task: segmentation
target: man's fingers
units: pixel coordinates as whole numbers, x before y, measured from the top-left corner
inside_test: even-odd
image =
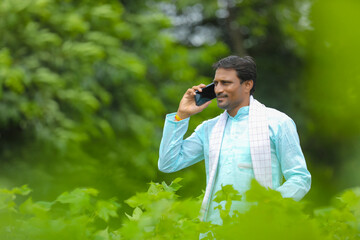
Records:
[[[196,95],[196,91],[202,92],[202,88],[206,87],[206,85],[204,84],[199,84],[201,85],[193,86],[193,87],[188,89],[186,92],[186,94],[190,96],[194,96]]]
[[[197,91],[192,88],[189,88],[186,93],[189,95],[196,95],[195,91]]]
[[[206,87],[206,85],[204,84],[199,84],[201,85],[193,86],[192,89],[194,89],[196,91],[202,92],[202,88]]]
[[[199,84],[201,85],[193,86],[193,87],[188,89],[187,92],[188,94],[192,95],[196,95],[196,91],[197,91],[201,92],[203,87],[207,86],[204,84]]]
[[[191,88],[195,91],[200,91],[201,93],[201,87],[199,86],[194,86]]]

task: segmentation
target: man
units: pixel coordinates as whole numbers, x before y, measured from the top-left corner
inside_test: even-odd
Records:
[[[218,204],[212,201],[216,192],[224,185],[230,184],[243,195],[249,189],[251,180],[255,178],[261,185],[280,191],[283,197],[299,200],[310,190],[311,176],[307,169],[305,160],[301,149],[295,124],[288,116],[274,109],[266,107],[251,97],[255,89],[256,77],[256,65],[252,57],[229,56],[212,65],[216,69],[214,81],[218,107],[227,111],[222,114],[199,125],[191,136],[184,140],[183,137],[187,130],[190,116],[199,113],[209,105],[210,101],[200,106],[196,106],[194,98],[196,89],[201,92],[205,85],[201,84],[188,89],[181,100],[177,113],[167,114],[160,149],[158,168],[164,172],[174,172],[194,164],[205,158],[205,165],[207,184],[205,195],[202,206],[202,220],[221,225],[221,221],[218,210],[213,210]],[[246,209],[246,200],[233,203],[232,209]]]

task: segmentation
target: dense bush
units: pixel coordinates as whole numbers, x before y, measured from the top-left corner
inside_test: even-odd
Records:
[[[115,199],[104,200],[97,197],[98,191],[94,189],[76,189],[71,192],[64,192],[52,202],[38,201],[34,203],[29,195],[31,190],[25,186],[9,190],[1,188],[0,195],[0,235],[2,240],[43,239],[92,239],[96,240],[135,239],[198,239],[200,233],[204,233],[204,239],[234,239],[234,235],[238,239],[335,239],[360,239],[360,188],[349,189],[336,198],[333,205],[325,208],[317,209],[306,208],[307,202],[297,202],[290,199],[283,199],[279,193],[273,190],[267,190],[253,181],[251,189],[247,193],[247,201],[252,202],[252,207],[246,212],[241,214],[235,211],[229,215],[229,210],[233,200],[237,200],[241,197],[230,185],[224,186],[216,195],[215,202],[227,201],[226,208],[220,209],[223,225],[215,225],[200,221],[198,215],[201,199],[179,199],[175,192],[182,186],[178,182],[182,179],[176,179],[169,185],[162,183],[151,183],[147,192],[138,193],[127,200],[127,204],[134,208],[132,214],[124,214],[128,217],[118,222],[124,215],[121,210],[121,204]]]

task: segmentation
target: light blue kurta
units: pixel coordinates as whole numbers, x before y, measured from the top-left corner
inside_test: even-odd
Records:
[[[292,199],[299,200],[309,191],[311,183],[311,175],[307,169],[303,153],[300,146],[299,139],[294,122],[285,114],[271,108],[267,108],[267,114],[269,125],[269,130],[271,150],[273,188],[281,193],[283,197],[294,198]],[[217,175],[212,193],[216,193],[224,185],[230,184],[243,195],[249,189],[251,180],[255,177],[252,166],[249,142],[249,107],[247,106],[240,109],[235,117],[229,116],[226,125],[221,148]],[[205,159],[205,166],[207,181],[209,173],[209,140],[211,132],[219,117],[208,120],[199,125],[191,136],[184,140],[183,138],[188,128],[189,118],[179,121],[174,120],[175,113],[167,114],[160,148],[158,165],[160,170],[164,172],[174,172],[194,164]],[[217,224],[222,224],[218,211],[213,209],[219,204],[212,201],[207,216],[207,220]],[[233,203],[232,209],[246,209],[246,205],[245,201]],[[286,181],[283,184],[283,175]]]

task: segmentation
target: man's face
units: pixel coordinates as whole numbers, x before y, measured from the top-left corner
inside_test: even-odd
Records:
[[[237,76],[236,70],[230,69],[218,68],[215,73],[215,76],[213,81],[215,85],[215,91],[217,98],[217,104],[219,108],[227,110],[230,115],[235,116],[237,112],[241,107],[249,105],[250,90],[252,87],[252,81],[246,81],[240,84],[240,80]]]

